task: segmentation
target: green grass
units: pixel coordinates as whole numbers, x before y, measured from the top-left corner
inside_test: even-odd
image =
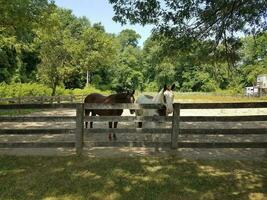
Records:
[[[175,102],[217,102],[252,102],[263,101],[267,101],[267,96],[263,97],[249,97],[239,96],[223,95],[211,93],[180,93],[176,92],[175,95]]]
[[[261,200],[267,198],[267,160],[259,161],[201,160],[197,161],[192,161],[169,157],[170,158],[113,158],[108,159],[70,156],[71,157],[22,157],[0,156],[0,199],[3,200],[40,200],[86,200],[90,199],[103,200],[119,199],[124,200],[139,199],[158,200],[184,200],[189,199],[212,200]]]

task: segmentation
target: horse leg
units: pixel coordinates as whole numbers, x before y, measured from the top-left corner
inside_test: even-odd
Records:
[[[112,138],[112,137],[110,132],[108,137],[111,142]],[[109,128],[112,129],[112,122],[109,122]]]
[[[91,111],[89,110],[85,110],[85,116],[89,116],[89,115]],[[89,127],[88,126],[88,122],[86,120],[85,124],[85,128]]]
[[[113,139],[116,140],[117,140],[116,134],[114,132],[113,134]],[[118,122],[114,122],[114,128],[117,128]]]
[[[93,121],[91,121],[90,124],[90,128],[93,128]],[[91,114],[92,112],[91,116],[96,116],[96,115],[92,110]]]

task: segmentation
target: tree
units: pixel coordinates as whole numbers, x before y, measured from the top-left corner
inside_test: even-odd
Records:
[[[10,83],[15,72],[17,64],[17,61],[16,56],[17,58],[16,50],[15,48],[12,40],[8,42],[4,42],[0,35],[0,83],[3,82]]]
[[[254,37],[248,37],[242,38],[243,47],[240,50],[240,55],[242,59],[241,61],[240,70],[242,75],[243,81],[242,81],[245,86],[248,86],[255,85],[257,76],[261,74],[266,74],[267,72],[267,32],[258,35]]]
[[[40,23],[44,20],[43,13],[49,11],[49,7],[53,5],[50,0],[22,0],[24,1],[16,0],[10,1],[0,0],[0,58],[0,82],[16,82],[35,81],[35,76],[36,66],[38,62],[38,56],[36,51],[30,47],[33,40],[35,36],[34,32],[34,28]]]
[[[91,81],[92,77],[94,71],[102,67],[106,67],[110,66],[114,62],[114,58],[116,54],[116,47],[114,39],[109,35],[101,30],[97,28],[93,27],[94,28],[88,28],[83,31],[81,38],[80,38],[78,55],[77,59],[79,60],[79,64],[85,73],[86,71],[87,73],[87,85]]]
[[[150,0],[146,1],[140,0],[132,1],[110,0],[108,1],[112,4],[115,12],[114,20],[123,24],[127,23],[127,21],[134,24],[139,23],[143,25],[150,24],[155,24],[158,31],[169,37],[184,39],[188,37],[195,38],[213,38],[217,41],[230,37],[234,37],[234,34],[238,32],[252,33],[261,32],[262,30],[266,30],[267,12],[267,4],[266,0],[259,0],[255,1],[247,0],[234,0],[230,1],[222,0],[215,1],[205,0],[198,0],[194,1],[190,0],[161,0]]]
[[[0,0],[0,29],[4,30],[7,35],[11,35],[16,36],[17,40],[19,41],[28,42],[33,40],[33,34],[32,30],[34,26],[38,23],[43,20],[42,15],[43,12],[48,10],[51,4],[49,0],[11,0],[13,1]]]
[[[72,67],[70,63],[71,56],[68,50],[69,44],[72,39],[69,34],[70,33],[66,28],[66,24],[64,24],[64,20],[62,20],[62,16],[67,16],[71,13],[67,14],[64,10],[54,9],[54,12],[51,13],[47,19],[47,25],[39,27],[36,31],[37,37],[35,41],[38,49],[39,47],[39,57],[41,61],[38,67],[38,77],[40,81],[52,88],[52,95],[56,95],[56,87],[60,85],[68,71]]]
[[[141,37],[140,35],[133,30],[129,29],[124,29],[126,30],[121,31],[118,36],[118,39],[120,43],[122,48],[120,49],[124,50],[124,48],[125,48],[130,45],[130,46],[135,47],[137,47],[138,43],[138,41]]]
[[[119,35],[117,36],[117,40],[119,44],[118,49],[118,55],[115,64],[115,66],[112,71],[117,76],[113,76],[112,85],[112,89],[119,91],[127,88],[130,89],[143,89],[144,85],[144,77],[142,73],[143,67],[143,62],[142,53],[141,49],[137,46],[140,35],[133,30],[127,29],[121,31]]]

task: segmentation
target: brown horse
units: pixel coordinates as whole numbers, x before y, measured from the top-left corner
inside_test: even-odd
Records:
[[[127,91],[129,92],[113,94],[108,96],[100,95],[102,94],[94,93],[90,94],[85,98],[84,103],[98,103],[105,104],[124,103],[135,103],[134,92],[135,91],[131,92]],[[104,116],[119,116],[123,113],[123,109],[109,110],[111,109],[103,110],[90,110],[86,109],[85,112],[85,116],[89,116],[91,112],[91,116],[97,116],[95,115]],[[109,122],[109,128],[113,128],[112,127],[113,122]],[[118,122],[114,122],[114,128],[117,128]],[[93,128],[93,122],[90,122],[90,128]],[[116,140],[116,134],[113,134],[113,139]],[[130,113],[133,114],[134,112],[134,110],[130,110]],[[109,134],[109,139],[112,140],[111,134]],[[88,122],[86,122],[85,126],[88,127]]]

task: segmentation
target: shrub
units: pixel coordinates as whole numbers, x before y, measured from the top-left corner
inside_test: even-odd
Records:
[[[3,98],[17,97],[32,96],[47,96],[51,94],[51,89],[41,84],[33,83],[26,83],[22,84],[18,83],[14,83],[9,85],[7,84],[2,84],[4,83],[0,84],[0,97]]]
[[[151,82],[147,84],[146,83],[144,90],[146,92],[157,92],[158,90],[158,84],[155,82]]]
[[[22,83],[24,84],[16,83],[10,84],[0,83],[0,98],[24,97],[29,96],[51,96],[52,90],[52,89],[44,85],[36,83]],[[98,93],[107,94],[112,93],[109,91],[103,91],[99,90],[92,86],[88,86],[90,87],[86,87],[83,89],[75,89],[73,90],[69,89],[65,89],[62,87],[58,87],[56,91],[56,95],[85,95],[96,92]]]
[[[83,89],[75,89],[72,91],[73,95],[86,95],[92,93],[97,93],[106,94],[110,94],[111,92],[107,90],[103,91],[100,90],[95,88],[96,87],[90,86],[88,86]]]

